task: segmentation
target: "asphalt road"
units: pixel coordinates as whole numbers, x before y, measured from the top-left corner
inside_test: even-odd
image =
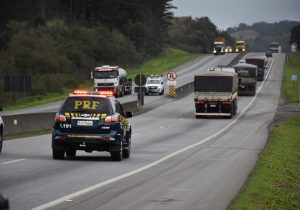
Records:
[[[258,86],[259,91],[256,97],[240,97],[238,104],[238,114],[232,119],[195,119],[193,98],[192,94],[180,100],[174,100],[165,97],[161,99],[162,106],[131,119],[133,127],[132,144],[132,157],[121,162],[112,162],[108,153],[89,153],[79,152],[76,158],[59,161],[52,160],[51,149],[51,135],[46,135],[13,140],[5,142],[3,152],[0,157],[0,191],[5,193],[9,197],[12,209],[30,209],[36,207],[40,209],[50,208],[57,209],[225,209],[236,194],[255,165],[257,158],[267,139],[269,123],[273,120],[279,102],[282,73],[285,56],[279,53],[275,58],[266,83],[260,82]]]
[[[227,65],[239,54],[235,53],[227,54],[221,56],[207,55],[199,56],[199,57],[188,62],[169,70],[177,72],[177,86],[181,86],[188,83],[192,81],[194,74],[199,71],[206,71],[209,67],[213,67],[217,65]],[[36,113],[53,112],[57,112],[61,105],[62,101],[55,102],[46,104],[33,107],[10,111],[4,111],[0,114],[5,115],[12,115],[23,114]],[[129,102],[137,100],[137,94],[129,95],[119,98],[120,102],[123,103]],[[163,96],[152,95],[154,96],[145,97],[145,104],[151,102],[160,100]],[[164,75],[165,87],[165,95],[167,95],[167,82],[166,75]]]

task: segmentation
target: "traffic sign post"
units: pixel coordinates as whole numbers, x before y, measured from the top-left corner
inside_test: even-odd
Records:
[[[136,84],[139,87],[135,87],[135,92],[139,93],[138,94],[137,99],[139,105],[143,106],[144,104],[144,94],[146,90],[144,89],[147,89],[143,86],[146,84],[146,80],[147,80],[146,76],[142,74],[138,74],[138,76],[137,74],[134,80]]]
[[[175,91],[176,80],[177,76],[176,72],[171,71],[167,73],[168,84],[169,88],[169,95],[170,97],[174,97],[176,92]]]

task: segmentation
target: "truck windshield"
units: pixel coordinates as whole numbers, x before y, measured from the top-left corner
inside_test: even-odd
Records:
[[[256,77],[256,70],[255,68],[251,69],[253,68],[238,68],[237,70],[236,68],[236,73],[238,73],[239,77],[245,77],[252,78]]]
[[[236,46],[242,46],[240,47],[244,46],[244,43],[236,43]]]
[[[118,75],[118,71],[93,71],[93,77],[96,79],[103,79],[112,78],[116,78]]]

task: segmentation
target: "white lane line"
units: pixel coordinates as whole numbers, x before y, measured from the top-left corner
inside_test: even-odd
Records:
[[[16,160],[5,162],[0,163],[2,165],[10,164],[13,163],[23,161],[26,159],[18,159]]]
[[[160,129],[168,127],[166,126],[161,126]]]
[[[274,59],[273,59],[267,75],[265,80],[264,80],[257,93],[250,102],[236,118],[222,129],[214,134],[206,138],[205,139],[194,144],[172,153],[156,161],[135,170],[119,176],[110,179],[91,186],[73,193],[65,196],[58,199],[42,205],[34,208],[31,210],[42,210],[50,208],[62,203],[68,200],[72,200],[75,198],[92,191],[100,188],[104,186],[115,182],[136,174],[155,166],[175,156],[202,144],[203,144],[213,139],[222,133],[236,123],[239,118],[247,111],[254,102],[258,94],[261,90],[269,74],[273,64]]]
[[[131,136],[136,136],[140,134],[138,133],[136,133]]]

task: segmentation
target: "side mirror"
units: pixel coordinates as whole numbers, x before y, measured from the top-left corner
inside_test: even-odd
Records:
[[[1,105],[0,107],[0,111],[3,111],[3,107]]]
[[[132,112],[126,112],[125,115],[126,118],[132,118],[133,114]]]

